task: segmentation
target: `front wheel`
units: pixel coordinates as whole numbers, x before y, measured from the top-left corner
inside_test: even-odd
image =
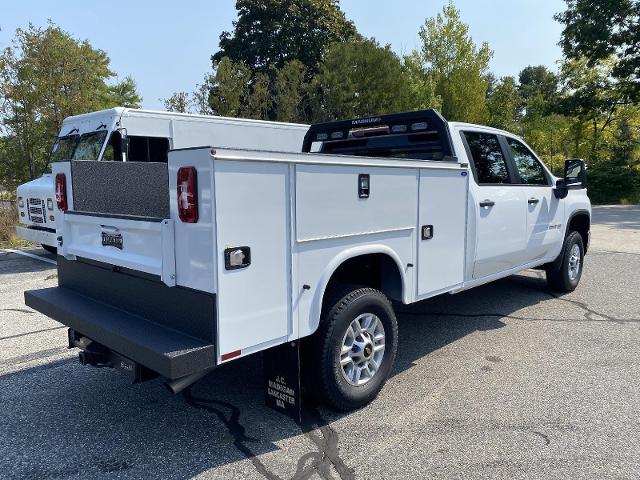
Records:
[[[384,385],[392,369],[397,349],[397,322],[391,304],[383,293],[371,288],[358,288],[342,296],[333,304],[326,307],[319,330],[311,339],[311,354],[308,358],[308,373],[315,372],[314,389],[326,403],[339,410],[347,411],[363,406],[375,398]]]
[[[552,290],[564,293],[573,292],[578,285],[581,278],[584,262],[584,244],[581,236],[578,232],[572,231],[566,238],[562,253],[562,261],[559,268],[554,268],[553,264],[546,268],[547,283]]]

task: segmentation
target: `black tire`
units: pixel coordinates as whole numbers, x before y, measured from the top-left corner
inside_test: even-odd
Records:
[[[328,292],[329,298],[337,298],[337,300],[328,302],[324,309],[319,329],[309,340],[304,362],[307,368],[304,369],[305,375],[311,374],[313,378],[308,378],[310,389],[326,403],[337,410],[346,411],[358,408],[372,401],[383,387],[392,369],[397,349],[397,321],[391,304],[383,292],[370,288],[356,288],[344,294]],[[340,362],[340,353],[347,330],[354,320],[364,313],[371,313],[377,316],[384,329],[384,352],[376,373],[363,385],[353,385],[346,380]]]
[[[574,291],[578,285],[582,274],[584,263],[584,246],[582,238],[578,232],[572,231],[566,237],[561,256],[562,256],[559,268],[556,267],[557,263],[555,262],[546,268],[546,276],[548,285],[551,290],[563,293],[568,293]],[[570,276],[572,251],[577,244],[579,249],[580,259],[579,268],[576,276]]]
[[[42,248],[48,252],[54,255],[57,255],[57,249],[56,247],[48,246],[50,245],[41,244]]]

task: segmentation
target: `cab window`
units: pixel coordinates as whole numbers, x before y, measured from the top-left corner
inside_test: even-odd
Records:
[[[127,154],[127,161],[144,162],[151,162],[168,163],[169,139],[160,137],[127,136],[128,149]],[[114,131],[109,139],[102,158],[103,161],[123,161],[123,147],[122,136],[119,131]]]
[[[505,138],[509,146],[519,179],[521,184],[532,185],[548,185],[549,183],[544,169],[541,164],[529,149],[522,143],[512,138]]]
[[[463,136],[466,142],[469,154],[473,162],[474,171],[478,185],[489,184],[507,184],[511,183],[506,161],[498,137],[493,134],[478,132],[463,132]]]
[[[129,161],[144,162],[154,162],[167,163],[168,161],[169,140],[167,138],[134,136],[128,136],[129,148],[127,160]]]

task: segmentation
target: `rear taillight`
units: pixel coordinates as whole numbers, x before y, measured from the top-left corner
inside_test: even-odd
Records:
[[[178,170],[177,179],[177,190],[179,217],[183,223],[196,223],[198,219],[197,190],[197,170],[193,167],[183,167]]]
[[[58,173],[55,178],[55,193],[57,205],[58,209],[63,212],[68,210],[68,206],[66,188],[66,177],[64,173]]]

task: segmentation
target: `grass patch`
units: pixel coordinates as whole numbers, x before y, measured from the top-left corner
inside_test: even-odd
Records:
[[[0,248],[16,248],[29,246],[30,243],[17,237],[15,230],[15,227],[18,223],[18,214],[15,208],[0,208]]]

